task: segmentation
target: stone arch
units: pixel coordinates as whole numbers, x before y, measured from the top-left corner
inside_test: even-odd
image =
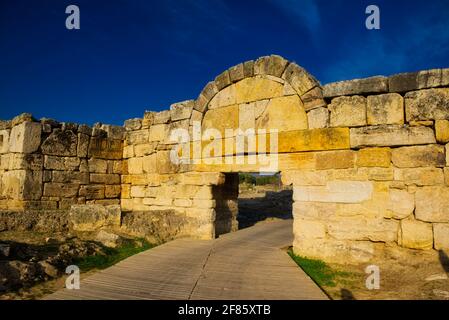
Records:
[[[223,72],[205,86],[195,101],[190,123],[194,121],[201,121],[203,129],[212,127],[220,129],[227,128],[240,128],[244,130],[248,128],[261,129],[275,128],[281,131],[300,130],[309,128],[306,111],[327,105],[323,98],[321,86],[317,80],[304,69],[293,62],[290,62],[278,55],[270,55],[236,65]]]

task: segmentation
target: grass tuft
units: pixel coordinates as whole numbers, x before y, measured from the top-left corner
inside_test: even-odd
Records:
[[[347,272],[337,271],[328,266],[326,263],[320,260],[312,259],[300,256],[294,254],[291,248],[288,251],[288,253],[292,259],[296,262],[298,266],[302,268],[306,274],[307,274],[321,287],[325,286],[330,287],[336,287],[336,280],[341,277],[347,277],[352,275]]]
[[[139,241],[135,241],[125,243],[119,247],[115,248],[111,248],[105,247],[103,251],[106,254],[98,254],[86,257],[75,261],[75,264],[79,267],[81,271],[87,271],[95,269],[99,269],[99,270],[107,268],[131,256],[141,252],[145,251],[154,247],[155,245],[148,242],[144,239],[139,239]],[[137,245],[140,242],[141,245]]]

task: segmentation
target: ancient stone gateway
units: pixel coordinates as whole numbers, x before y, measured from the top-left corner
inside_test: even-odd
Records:
[[[337,262],[367,262],[386,249],[399,247],[424,250],[449,248],[449,159],[446,145],[449,141],[449,68],[340,82],[323,86],[301,67],[278,56],[269,56],[240,64],[227,70],[208,83],[196,99],[174,104],[166,111],[145,113],[143,118],[126,120],[124,128],[100,125],[91,129],[84,126],[13,120],[0,131],[2,156],[2,208],[6,210],[60,210],[72,207],[72,215],[86,206],[121,204],[121,220],[115,227],[137,236],[151,236],[161,240],[184,236],[208,239],[236,229],[238,182],[237,172],[275,171],[281,173],[283,184],[293,185],[294,251],[301,255]],[[179,129],[189,133],[188,140],[174,140]],[[240,134],[252,129],[255,133],[254,144]],[[23,136],[36,136],[40,137],[23,144]],[[260,145],[267,153],[259,153]],[[172,161],[175,154],[180,161]]]

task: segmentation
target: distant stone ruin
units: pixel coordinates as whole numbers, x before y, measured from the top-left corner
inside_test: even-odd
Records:
[[[184,140],[184,145],[205,147],[213,141],[223,147],[229,139],[225,134],[226,129],[277,130],[276,166],[284,184],[293,186],[294,250],[297,254],[337,262],[349,263],[368,262],[381,252],[396,247],[424,250],[449,249],[449,68],[339,82],[323,86],[301,67],[278,56],[273,55],[240,64],[225,71],[205,86],[197,99],[174,104],[166,111],[145,113],[143,118],[126,120],[124,127],[97,124],[93,127],[43,119],[36,121],[27,114],[0,123],[0,229],[117,228],[132,235],[150,237],[163,241],[179,237],[211,238],[237,229],[238,172],[261,172],[262,163],[249,161],[253,150],[248,149],[243,153],[232,147],[210,161],[190,150],[183,157],[193,161],[173,162],[173,151],[179,141],[173,141],[172,134],[175,129],[184,129],[195,137],[195,123],[199,123],[201,132],[211,129],[221,133],[223,138],[215,140],[200,134],[198,139]]]

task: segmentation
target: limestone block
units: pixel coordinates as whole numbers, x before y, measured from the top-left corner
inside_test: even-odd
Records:
[[[410,121],[409,124],[411,126],[422,126],[433,127],[434,123],[435,122],[431,120],[427,120],[425,121]]]
[[[125,138],[126,144],[129,145],[143,144],[148,143],[149,139],[149,132],[151,132],[147,129],[142,129],[144,130],[131,131],[126,133]]]
[[[329,126],[329,110],[326,108],[322,107],[318,107],[318,108],[312,110],[307,113],[308,121],[308,125],[309,129],[325,128]]]
[[[72,205],[69,212],[69,223],[71,228],[76,231],[96,231],[105,228],[115,228],[120,227],[121,219],[121,211],[119,205],[115,205],[105,206],[92,204],[90,205]]]
[[[101,199],[105,198],[105,192],[104,194],[105,186],[103,185],[88,185],[84,186],[81,186],[79,191],[79,195],[86,198],[86,200]]]
[[[108,198],[116,198],[120,197],[121,190],[121,186],[119,185],[106,185],[105,188],[105,197]]]
[[[389,201],[388,206],[389,214],[392,218],[397,219],[403,219],[413,214],[415,207],[415,195],[404,190],[392,189],[389,192]]]
[[[416,206],[415,213],[416,219],[423,221],[430,222],[440,222],[445,223],[449,222],[449,188],[441,186],[429,186],[427,187],[418,188],[415,195]]]
[[[432,166],[439,167],[444,167],[446,162],[445,157],[445,152],[443,146],[435,145],[427,145],[423,146],[417,146],[405,147],[397,148],[392,150],[392,161],[395,166],[400,168],[415,167],[428,167]]]
[[[78,194],[79,184],[75,183],[45,183],[44,186],[44,190],[43,195],[47,197],[57,197],[72,198],[77,196]]]
[[[432,144],[436,142],[433,130],[427,127],[407,127],[395,125],[383,125],[379,126],[374,126],[359,128],[350,128],[350,138],[351,148],[356,148],[372,146],[394,146],[411,145]]]
[[[243,63],[241,63],[237,65],[233,67],[232,67],[228,70],[231,82],[233,82],[233,83],[243,79],[245,77],[244,72],[244,67]]]
[[[90,174],[90,181],[91,183],[102,184],[120,184],[120,175],[116,174],[109,174],[97,173],[94,173]]]
[[[121,126],[112,125],[102,124],[101,129],[105,131],[108,139],[119,140],[123,140],[125,136],[125,129]]]
[[[314,259],[319,259],[330,263],[353,264],[368,263],[374,256],[374,244],[369,241],[356,241],[327,239],[311,239],[296,237],[296,235],[293,244],[293,250],[296,255],[298,255]]]
[[[199,186],[191,185],[177,185],[175,192],[175,197],[178,198],[185,198],[183,199],[193,198],[196,194],[198,191],[200,187]]]
[[[438,143],[448,143],[449,141],[449,121],[447,120],[436,120],[435,123],[436,139]]]
[[[59,129],[55,129],[52,133],[43,143],[41,148],[43,153],[44,154],[62,156],[77,156],[77,148],[78,138],[76,134],[69,130],[63,131]]]
[[[282,79],[283,79],[293,87],[300,96],[306,93],[315,87],[319,86],[318,81],[309,74],[306,70],[294,63],[290,63],[286,68],[282,75]]]
[[[294,201],[324,202],[345,203],[359,203],[363,201],[368,200],[372,197],[373,191],[373,183],[370,181],[330,181],[324,186],[298,186],[293,188],[293,197]]]
[[[160,151],[156,153],[156,172],[160,174],[175,173],[179,171],[179,165],[173,162],[171,158],[170,157],[170,151]]]
[[[271,99],[266,108],[260,117],[256,122],[257,129],[276,129],[279,131],[285,131],[307,129],[308,127],[308,123],[307,116],[304,110],[303,105],[300,99],[296,94],[292,96],[288,96]]]
[[[89,172],[94,173],[106,173],[107,171],[108,164],[106,160],[100,159],[95,159],[93,158],[88,160],[88,164]]]
[[[114,160],[115,159],[117,160],[122,159],[123,153],[123,142],[120,140],[115,140],[97,137],[92,137],[90,141],[89,146],[88,156],[90,157],[106,159]]]
[[[210,128],[216,130],[220,133],[222,138],[225,136],[225,129],[237,129],[239,124],[239,109],[238,105],[233,105],[217,109],[208,110],[204,116],[202,124],[203,136],[207,134],[206,130]]]
[[[445,148],[446,154],[446,166],[449,166],[449,144],[446,144]]]
[[[449,185],[449,167],[445,167],[444,170],[444,177],[445,183],[448,187]]]
[[[8,129],[3,129],[5,130],[0,130],[0,154],[3,154],[9,152],[9,142],[10,130]]]
[[[287,152],[315,151],[343,149],[349,149],[349,128],[325,128],[323,129],[300,130],[283,132],[278,133],[278,152],[282,153]]]
[[[281,77],[288,63],[288,61],[281,57],[277,55],[267,56],[261,57],[255,61],[254,66],[254,75],[270,75],[275,76],[279,78]]]
[[[326,237],[326,226],[322,223],[317,221],[299,218],[295,219],[294,218],[293,227],[294,232],[298,237],[302,237],[308,239],[321,239]]]
[[[368,78],[361,79],[357,79],[332,83],[323,86],[323,93],[324,97],[329,98],[348,95],[357,95],[371,93],[379,93],[388,92],[388,78],[381,76],[377,76]]]
[[[445,249],[449,249],[449,224],[435,223],[434,225],[433,223],[434,241],[434,248],[437,250]]]
[[[188,100],[186,101],[185,101],[173,104],[170,107],[170,111],[171,119],[172,121],[176,121],[190,118],[194,105],[194,100]]]
[[[283,171],[281,174],[281,180],[284,185],[307,186],[324,186],[327,181],[327,177],[326,172],[322,171],[308,170],[295,170],[291,171]]]
[[[356,163],[358,167],[390,167],[391,161],[391,152],[390,148],[365,148],[357,151],[357,159]]]
[[[216,200],[211,200],[197,199],[193,199],[193,207],[198,208],[215,208],[216,204]]]
[[[141,129],[142,125],[142,119],[138,118],[135,118],[126,120],[125,119],[124,126],[127,131],[137,130]]]
[[[397,241],[398,228],[399,224],[397,221],[385,219],[367,219],[345,218],[341,218],[337,221],[330,221],[327,226],[329,236],[339,240],[368,240],[376,242],[392,242]]]
[[[63,183],[84,184],[89,184],[89,174],[88,172],[68,171],[53,171],[52,176],[52,182]]]
[[[439,88],[437,89],[429,89],[410,92],[405,95],[405,109],[407,121],[418,120],[449,120],[449,88]]]
[[[196,192],[193,196],[194,199],[211,200],[214,198],[213,192],[211,186],[202,186],[198,188]]]
[[[192,112],[192,116],[191,116],[189,124],[192,125],[196,122],[201,122],[203,117],[203,114],[200,112],[196,110],[193,110]]]
[[[143,186],[131,186],[130,190],[130,194],[132,198],[142,198],[146,197],[146,188]]]
[[[26,176],[26,170],[14,170],[12,171],[6,171],[1,174],[0,178],[1,182],[0,184],[1,188],[0,189],[0,198],[11,199],[23,199],[23,187],[25,182]]]
[[[77,170],[80,164],[80,159],[77,157],[67,157],[47,156],[47,154],[44,158],[44,168],[46,169],[59,170]]]
[[[334,98],[328,108],[330,112],[330,127],[349,127],[362,126],[366,125],[366,98],[359,96],[353,96],[349,97],[342,97]]]
[[[179,207],[191,207],[193,202],[189,199],[176,199],[173,201],[173,205]]]
[[[407,248],[416,249],[420,249],[424,250],[428,249],[432,249],[433,245],[433,235],[432,224],[418,221],[414,220],[407,219],[401,221],[400,240],[400,245]]]
[[[403,73],[394,75],[389,77],[389,91],[392,92],[405,92],[414,90],[418,89],[418,82],[417,77],[418,73],[416,72],[410,72],[408,73]]]
[[[2,163],[1,167],[5,169],[12,170],[18,170],[22,169],[33,170],[41,170],[43,167],[44,157],[40,154],[32,154],[10,153],[12,154],[3,155],[1,158]]]
[[[220,90],[230,85],[231,83],[231,82],[228,70],[226,70],[223,72],[215,78],[215,84],[218,90]]]
[[[403,181],[406,185],[429,186],[436,185],[440,185],[444,184],[444,177],[443,170],[440,168],[429,167],[427,168],[406,168],[402,169],[394,168],[394,181]]]
[[[255,130],[253,131],[256,132],[255,103],[249,103],[247,104],[240,104],[239,107],[239,129],[243,131],[244,132],[249,129]]]
[[[235,88],[236,102],[240,104],[241,103],[245,103],[282,96],[283,92],[283,84],[271,80],[260,76],[255,77],[247,78],[240,81],[235,84]]]
[[[211,100],[210,100],[208,105],[208,109],[214,109],[236,104],[237,103],[236,94],[236,87],[235,85],[231,85],[219,91]]]
[[[12,152],[27,153],[31,153],[37,151],[41,142],[41,124],[34,122],[23,122],[13,127],[12,127],[9,138],[9,151]],[[75,151],[76,149],[76,140],[75,142]]]
[[[167,132],[168,126],[164,124],[160,124],[156,125],[152,125],[150,128],[149,139],[150,142],[155,141],[160,141],[164,140],[167,134]]]
[[[243,67],[244,77],[250,77],[254,76],[254,61],[252,60],[250,60],[243,63]]]
[[[316,87],[301,96],[301,99],[304,105],[304,110],[309,111],[317,108],[326,107],[327,105],[323,98],[322,89],[321,87]]]
[[[154,122],[154,116],[155,112],[151,111],[145,111],[144,114],[144,116],[142,120],[142,129],[148,129]]]
[[[380,95],[368,96],[367,101],[367,121],[368,125],[391,124],[404,124],[404,101],[402,96],[396,93],[391,93],[389,94],[384,94]]]
[[[147,156],[143,157],[142,160],[142,168],[144,173],[156,173],[157,171],[157,155],[155,152],[154,154]]]
[[[23,113],[17,116],[12,119],[10,125],[13,127],[17,125],[21,124],[24,122],[31,122],[36,121],[30,113]]]
[[[354,167],[355,157],[356,153],[351,150],[340,150],[336,151],[330,151],[320,152],[316,153],[316,170],[337,169],[341,169],[350,168]]]
[[[135,145],[133,149],[134,149],[134,154],[136,157],[140,157],[154,153],[156,151],[157,143],[155,142],[151,142],[153,143],[150,143]]]
[[[137,158],[132,158],[128,159],[128,172],[133,175],[136,174],[142,174],[143,172],[143,157],[139,157]]]
[[[86,156],[87,158],[90,139],[91,138],[87,135],[82,133],[78,133],[77,153],[77,156],[80,157],[85,158]]]
[[[164,124],[169,122],[171,118],[171,115],[169,110],[166,110],[155,113],[154,114],[153,123],[154,125],[159,124]]]
[[[190,173],[186,173],[182,174],[181,181],[182,184],[191,185],[219,185],[224,183],[225,181],[225,175],[221,173],[215,173],[209,172],[211,173],[201,172],[188,172]]]

